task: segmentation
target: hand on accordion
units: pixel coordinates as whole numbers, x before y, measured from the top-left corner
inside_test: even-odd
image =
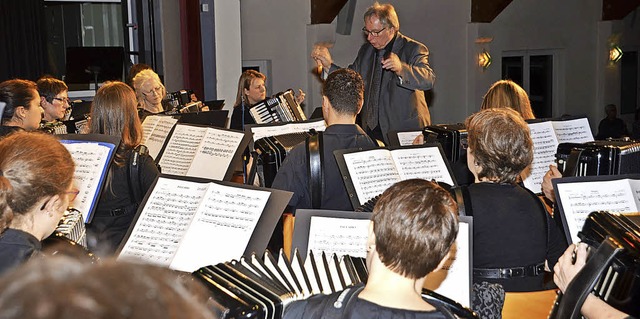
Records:
[[[588,245],[584,243],[580,243],[578,244],[571,244],[560,258],[554,267],[554,281],[563,293],[568,285],[575,276],[584,266],[586,262]]]

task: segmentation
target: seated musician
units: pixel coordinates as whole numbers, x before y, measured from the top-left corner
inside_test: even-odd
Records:
[[[209,293],[196,281],[186,279],[167,269],[155,266],[107,260],[97,264],[85,263],[65,256],[49,257],[45,262],[35,259],[0,279],[0,318],[9,319],[41,318],[52,319],[77,318],[90,319],[171,319],[175,318],[208,319],[217,318],[207,306],[206,299]]]
[[[164,112],[170,109],[171,106],[166,102],[165,98],[167,94],[165,86],[162,83],[157,73],[150,69],[144,69],[137,74],[133,79],[133,84],[138,103],[138,105],[141,121],[148,115],[156,114]]]
[[[1,115],[0,136],[1,137],[17,131],[27,130],[28,131],[35,130],[39,127],[43,111],[40,105],[40,97],[35,83],[31,81],[18,79],[4,81],[0,83],[0,111]]]
[[[69,204],[79,192],[73,185],[74,162],[66,148],[52,136],[43,133],[27,132],[16,132],[0,140],[0,274],[18,266],[27,260],[38,255],[41,249],[41,241],[53,233]]]
[[[250,113],[249,108],[266,99],[266,89],[265,85],[266,77],[265,75],[257,71],[249,69],[243,72],[239,79],[236,99],[230,122],[230,129],[244,130],[244,125],[256,123]],[[297,103],[300,104],[305,100],[305,93],[299,89],[295,97]]]
[[[563,293],[569,284],[586,263],[587,255],[587,244],[582,243],[577,245],[570,245],[554,267],[554,281]],[[589,294],[583,304],[581,310],[582,315],[590,319],[634,319],[609,305],[604,301],[591,294]]]
[[[41,100],[40,104],[44,111],[42,126],[46,126],[64,119],[66,111],[71,107],[68,95],[68,87],[63,81],[50,77],[44,77],[37,80],[37,85]]]
[[[342,69],[330,74],[323,85],[322,92],[322,111],[327,127],[323,135],[323,166],[322,173],[324,177],[325,184],[320,206],[316,208],[339,210],[353,210],[352,205],[345,187],[334,156],[332,151],[342,149],[375,147],[374,143],[359,126],[355,124],[356,118],[362,107],[364,86],[361,76],[351,69]],[[293,211],[298,208],[313,208],[309,184],[310,177],[307,168],[309,160],[306,151],[305,143],[302,143],[293,148],[278,171],[272,185],[273,188],[295,192],[289,204]]]
[[[457,207],[449,193],[435,183],[417,179],[411,179],[394,184],[382,194],[374,209],[370,225],[367,246],[367,265],[369,273],[366,285],[348,288],[354,292],[347,297],[346,290],[329,295],[317,295],[303,301],[296,302],[289,306],[284,315],[284,319],[307,318],[322,318],[335,309],[336,300],[342,295],[340,312],[343,316],[332,316],[336,318],[447,318],[438,304],[425,301],[420,294],[427,274],[442,267],[458,232]]]
[[[566,246],[564,238],[537,196],[518,184],[521,172],[531,163],[533,156],[533,147],[528,126],[517,112],[508,108],[483,110],[470,116],[465,122],[468,132],[468,147],[467,154],[468,166],[475,178],[475,183],[467,187],[470,202],[465,209],[474,219],[473,235],[474,247],[474,268],[473,272],[474,284],[485,282],[501,284],[506,291],[532,291],[546,289],[543,280],[545,271],[549,269],[547,265],[554,265]]]

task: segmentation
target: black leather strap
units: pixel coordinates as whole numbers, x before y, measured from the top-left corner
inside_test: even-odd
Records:
[[[589,259],[581,270],[568,285],[562,298],[559,304],[556,318],[576,319],[580,317],[580,311],[583,304],[587,297],[592,291],[597,281],[605,270],[611,263],[616,254],[623,249],[608,236],[600,245],[593,255]]]
[[[324,185],[323,164],[324,160],[323,151],[323,137],[322,132],[317,132],[314,134],[314,130],[311,135],[306,140],[306,149],[308,161],[309,191],[311,196],[312,206],[315,210],[321,207],[324,190]]]
[[[127,170],[128,184],[130,192],[130,200],[132,204],[139,204],[145,194],[142,194],[142,181],[140,165],[141,167],[141,156],[148,154],[148,149],[145,145],[140,145],[133,150],[133,151],[129,161]]]
[[[544,263],[540,263],[538,264],[525,266],[523,267],[499,268],[473,268],[473,276],[475,277],[493,279],[507,279],[517,277],[535,277],[539,275],[544,273]]]
[[[454,197],[458,206],[458,210],[459,216],[473,216],[473,212],[469,193],[468,189],[466,185],[460,185],[462,186],[452,188]]]
[[[583,149],[579,149],[573,148],[570,153],[568,159],[567,159],[564,171],[562,173],[563,177],[577,176],[579,165],[581,155],[583,151]]]

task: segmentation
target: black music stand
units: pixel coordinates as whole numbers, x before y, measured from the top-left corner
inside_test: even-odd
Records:
[[[225,128],[226,126],[229,110],[211,110],[209,111],[178,114],[174,116],[179,117],[178,123],[191,124],[203,125],[213,127]]]

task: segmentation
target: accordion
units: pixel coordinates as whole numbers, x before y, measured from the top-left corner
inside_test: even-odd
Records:
[[[334,254],[330,256],[324,253],[316,254],[310,252],[304,264],[297,250],[293,255],[290,262],[281,250],[277,261],[268,250],[261,259],[255,253],[250,257],[201,268],[193,273],[194,277],[203,283],[211,291],[210,305],[221,319],[229,318],[244,319],[264,318],[277,319],[281,318],[288,305],[293,301],[305,299],[310,296],[318,294],[330,294],[355,285],[366,283],[368,272],[364,258],[346,256],[338,257]],[[437,300],[456,315],[463,318],[477,318],[475,314],[454,301],[425,289],[422,298]]]
[[[456,124],[445,124],[433,125],[425,127],[423,131],[424,139],[426,143],[438,142],[442,147],[445,155],[450,162],[453,163],[457,162],[460,158],[466,154],[464,145],[466,145],[467,135],[467,131],[463,123],[458,123]]]
[[[295,133],[292,133],[267,137],[255,141],[255,150],[258,156],[258,162],[261,164],[265,187],[270,187],[279,169],[287,155],[296,145],[306,140],[306,138],[311,134],[307,132],[299,132]]]
[[[566,176],[587,176],[610,175],[640,173],[640,143],[629,141],[595,141],[584,143],[563,143],[559,144],[556,155],[556,160],[560,171]]]
[[[74,208],[69,207],[64,213],[63,216],[58,225],[56,229],[56,232],[73,241],[81,245],[86,248],[87,246],[86,231],[83,217],[80,211]]]
[[[288,90],[283,93],[279,94],[260,102],[250,108],[249,111],[251,115],[257,124],[280,122],[294,122],[306,120],[306,117],[300,106],[296,101],[294,95],[293,90]]]
[[[593,212],[589,216],[578,236],[592,248],[585,266],[576,276],[567,288],[564,295],[557,300],[549,318],[577,318],[586,295],[592,293],[612,306],[634,317],[640,317],[640,216],[628,216],[603,212]]]

